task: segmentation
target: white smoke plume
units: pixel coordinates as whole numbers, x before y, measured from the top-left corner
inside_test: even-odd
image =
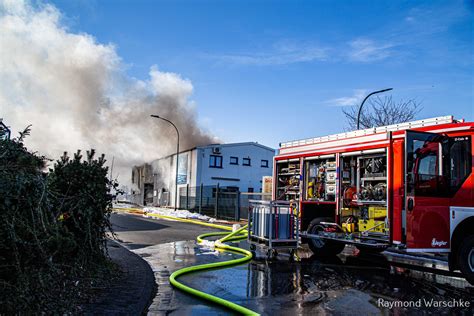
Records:
[[[114,176],[120,173],[119,180],[126,183],[130,182],[132,166],[172,153],[175,149],[176,139],[175,130],[168,123],[151,118],[149,114],[157,114],[174,122],[180,131],[180,148],[184,149],[217,141],[197,125],[194,105],[190,97],[193,91],[191,82],[174,73],[159,71],[156,66],[152,66],[147,81],[127,77],[124,64],[112,44],[100,44],[90,34],[74,34],[61,24],[61,13],[54,6],[47,4],[33,5],[28,2],[16,0],[0,0],[0,115],[15,133],[32,123],[32,133],[26,140],[27,147],[56,160],[64,151],[72,153],[79,149],[86,150],[94,147],[98,153],[105,153],[109,162],[115,157]]]

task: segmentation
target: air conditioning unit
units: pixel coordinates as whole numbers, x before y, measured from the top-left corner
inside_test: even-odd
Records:
[[[221,154],[221,152],[220,147],[213,147],[212,149],[212,153],[215,154]]]

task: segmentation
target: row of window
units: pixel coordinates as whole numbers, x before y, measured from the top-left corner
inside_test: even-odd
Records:
[[[214,155],[210,155],[209,167],[214,168],[222,168],[223,166],[223,158],[222,156]],[[231,156],[230,159],[229,164],[232,165],[239,165],[239,157]],[[245,166],[251,166],[251,159],[249,158],[242,158],[242,165]],[[261,160],[261,167],[264,168],[268,168],[269,166],[269,161],[267,160]]]

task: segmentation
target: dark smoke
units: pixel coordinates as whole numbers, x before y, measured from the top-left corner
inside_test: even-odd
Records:
[[[77,149],[95,148],[99,153],[105,153],[110,161],[115,157],[114,176],[120,173],[119,180],[126,183],[130,180],[131,166],[174,152],[176,138],[174,129],[167,123],[150,118],[149,114],[158,114],[174,122],[180,131],[182,149],[215,142],[215,138],[202,130],[196,122],[196,114],[193,103],[190,99],[193,89],[191,82],[174,73],[160,71],[156,66],[151,66],[148,80],[140,80],[126,76],[125,67],[112,44],[101,44],[88,34],[74,34],[61,24],[61,14],[53,5],[32,6],[29,2],[2,0],[0,6],[0,117],[17,132],[29,124],[33,124],[32,134],[27,140],[28,147],[52,158],[58,158],[63,151],[73,152]]]

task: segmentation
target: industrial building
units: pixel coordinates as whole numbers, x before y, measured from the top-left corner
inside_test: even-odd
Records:
[[[276,151],[269,147],[253,142],[242,142],[244,143],[220,144],[212,144],[204,146],[195,147],[179,153],[179,160],[176,154],[164,157],[143,165],[133,167],[132,174],[132,198],[134,203],[146,205],[174,206],[174,201],[176,174],[176,161],[178,160],[178,192],[184,188],[204,186],[217,186],[227,191],[254,192],[262,192],[262,177],[271,176],[273,169],[273,157]]]

